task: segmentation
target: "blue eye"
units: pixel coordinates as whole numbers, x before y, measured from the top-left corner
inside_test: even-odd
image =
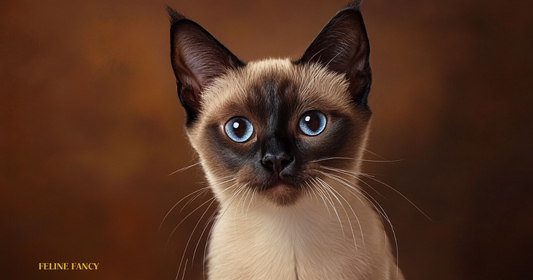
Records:
[[[246,118],[242,117],[233,117],[225,124],[224,129],[227,136],[232,140],[236,142],[241,143],[248,141],[252,135],[254,130],[252,125]]]
[[[325,115],[317,111],[310,111],[303,114],[299,121],[299,127],[302,133],[308,136],[316,136],[323,132],[326,126],[327,120]]]

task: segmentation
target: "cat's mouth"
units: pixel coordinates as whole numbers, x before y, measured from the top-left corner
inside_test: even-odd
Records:
[[[286,206],[295,203],[299,196],[301,191],[300,188],[293,185],[282,179],[279,179],[265,188],[262,189],[265,196],[270,200],[279,205]]]

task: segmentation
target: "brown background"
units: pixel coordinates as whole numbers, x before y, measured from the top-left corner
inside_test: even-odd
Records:
[[[180,213],[175,208],[157,232],[163,217],[180,198],[205,185],[198,167],[169,176],[171,172],[194,162],[192,150],[184,139],[182,110],[179,105],[169,61],[169,25],[163,6],[169,4],[201,24],[244,61],[268,57],[298,57],[332,15],[344,5],[346,1],[243,1],[103,1],[37,1],[5,0],[0,2],[0,279],[174,279],[185,244],[205,207],[195,212],[171,235],[173,227],[210,196],[197,198]],[[406,200],[380,183],[369,181],[386,199],[379,198],[392,220],[398,240],[400,266],[408,279],[532,279],[533,234],[532,127],[533,22],[531,1],[462,0],[440,1],[412,0],[398,1],[366,0],[363,10],[371,43],[374,84],[370,100],[374,115],[369,150],[379,155],[367,154],[367,158],[401,161],[386,163],[367,163],[363,169],[400,191],[433,219],[429,221]],[[97,272],[38,271],[39,262],[99,262],[100,266]],[[192,268],[186,279],[201,279],[201,262],[199,257]],[[202,222],[191,240],[193,248],[203,226]]]

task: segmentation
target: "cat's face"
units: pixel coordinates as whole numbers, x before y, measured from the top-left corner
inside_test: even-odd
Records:
[[[296,203],[301,196],[315,188],[323,181],[329,168],[353,170],[357,168],[366,137],[367,128],[371,113],[366,103],[371,80],[368,62],[368,43],[359,10],[347,9],[338,13],[318,36],[300,60],[292,62],[288,60],[267,60],[245,64],[240,61],[199,26],[172,11],[173,21],[173,66],[177,77],[180,100],[187,113],[187,132],[193,146],[198,153],[205,172],[215,193],[220,200],[227,201],[237,194],[253,193],[277,205],[290,205]]]
[[[370,112],[364,108],[358,108],[352,103],[346,80],[343,76],[326,70],[317,66],[296,65],[287,60],[268,60],[249,64],[236,71],[231,71],[216,81],[205,91],[200,121],[189,129],[191,141],[202,159],[202,164],[214,183],[224,181],[229,176],[236,180],[219,186],[214,184],[217,193],[233,185],[235,189],[244,185],[280,205],[287,205],[295,202],[304,189],[314,185],[315,177],[323,177],[321,166],[348,169],[352,170],[354,162],[345,158],[356,158],[364,138]],[[344,158],[336,160],[331,158]]]

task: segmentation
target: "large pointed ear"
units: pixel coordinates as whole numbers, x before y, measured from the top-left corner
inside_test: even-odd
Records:
[[[297,64],[306,64],[317,63],[331,70],[345,75],[350,84],[350,91],[356,104],[367,107],[367,98],[372,81],[369,60],[370,47],[364,23],[359,7],[359,3],[354,2],[336,14],[325,26],[307,49],[301,59],[295,62]]]
[[[246,65],[241,61],[204,29],[196,23],[186,18],[171,8],[167,7],[171,22],[171,60],[177,84],[177,90],[180,101],[186,112],[186,126],[189,126],[197,120],[201,107],[202,90],[213,82],[215,78],[225,73],[230,69],[234,69]]]

